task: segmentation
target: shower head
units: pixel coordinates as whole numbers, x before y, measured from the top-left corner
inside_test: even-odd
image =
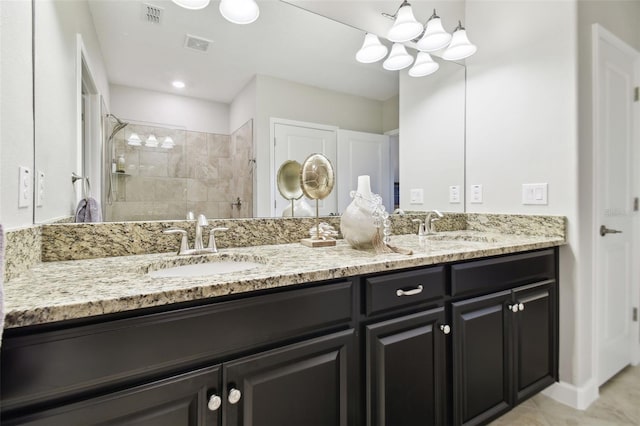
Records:
[[[119,118],[112,114],[108,114],[107,117],[113,118],[116,122],[116,123],[113,128],[111,135],[110,135],[108,140],[111,141],[111,140],[115,135],[117,133],[128,125],[130,124],[119,119]]]
[[[123,126],[123,127],[129,124],[130,123],[124,122],[114,115],[112,114],[107,114],[108,117],[112,118],[116,121],[117,125]]]

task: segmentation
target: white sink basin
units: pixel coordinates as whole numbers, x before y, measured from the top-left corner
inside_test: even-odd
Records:
[[[435,241],[452,242],[460,241],[463,242],[471,242],[494,243],[499,241],[494,236],[471,234],[446,234],[438,234],[426,236],[427,240]]]
[[[148,273],[151,277],[157,278],[176,277],[200,277],[204,276],[237,272],[253,269],[264,265],[263,264],[249,261],[217,261],[207,263],[191,264],[166,268],[155,270]]]

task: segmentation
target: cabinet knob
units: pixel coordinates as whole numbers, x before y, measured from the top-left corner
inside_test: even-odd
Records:
[[[451,329],[449,325],[440,325],[440,330],[446,335],[450,333]]]
[[[520,307],[516,304],[512,305],[508,305],[508,309],[515,313],[516,312],[518,312],[519,308]]]
[[[228,398],[228,402],[231,404],[235,404],[239,402],[241,398],[242,394],[241,394],[240,390],[236,389],[237,388],[232,388],[229,392]]]
[[[213,394],[209,399],[207,406],[210,411],[215,411],[219,409],[221,405],[222,401],[221,397],[217,395]]]
[[[523,303],[519,303],[518,305],[518,309],[519,311],[523,311],[525,307]]]

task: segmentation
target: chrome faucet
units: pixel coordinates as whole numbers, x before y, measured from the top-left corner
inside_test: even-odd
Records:
[[[218,251],[215,238],[215,232],[218,231],[226,231],[229,229],[225,227],[217,227],[212,229],[211,228],[209,239],[209,244],[207,249],[209,250],[213,253],[217,253]]]
[[[229,229],[224,227],[219,227],[211,229],[209,237],[209,243],[208,247],[204,247],[203,240],[203,228],[210,226],[204,214],[200,214],[196,222],[194,248],[190,250],[186,230],[179,228],[171,228],[161,231],[166,234],[180,234],[182,235],[180,247],[177,254],[180,255],[193,255],[200,254],[217,253],[218,251],[215,239],[215,231],[225,231]]]
[[[423,236],[427,235],[425,224],[422,220],[418,219],[413,219],[412,222],[420,224],[419,225],[417,235],[419,236]]]
[[[194,250],[198,251],[202,251],[204,249],[202,233],[203,233],[203,228],[209,226],[208,221],[204,215],[200,214],[197,219],[196,224],[195,237],[194,246]]]
[[[442,213],[435,209],[429,212],[428,212],[425,220],[425,224],[427,233],[427,235],[431,235],[436,233],[435,226],[434,227],[435,222],[439,220],[443,217],[444,217]],[[435,216],[437,217],[432,217]]]
[[[191,254],[189,248],[188,239],[186,230],[179,228],[170,228],[162,231],[165,234],[180,234],[182,235],[181,239],[181,243],[179,249],[177,253],[178,255],[182,255]]]

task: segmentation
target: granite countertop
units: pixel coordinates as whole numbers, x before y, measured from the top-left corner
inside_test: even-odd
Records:
[[[468,231],[441,232],[421,243],[416,235],[392,236],[392,245],[414,250],[412,255],[395,254],[377,254],[373,251],[353,250],[344,240],[339,240],[335,247],[309,248],[297,243],[225,249],[216,254],[192,256],[179,256],[170,253],[127,256],[41,263],[5,284],[5,327],[10,328],[40,324],[194,300],[345,277],[537,249],[566,244],[564,238],[556,237],[515,235]],[[164,267],[232,259],[253,261],[264,265],[254,269],[202,277],[178,278],[152,278],[147,272]]]

